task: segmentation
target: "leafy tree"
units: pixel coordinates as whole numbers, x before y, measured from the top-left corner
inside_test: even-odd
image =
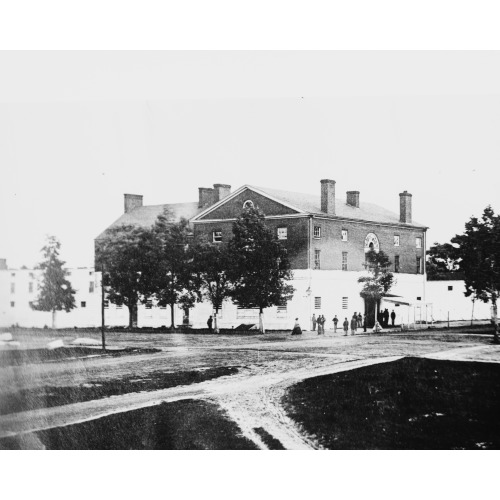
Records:
[[[156,220],[153,230],[157,244],[157,262],[153,289],[159,305],[164,306],[170,305],[171,311],[171,329],[175,328],[174,307],[179,303],[184,310],[193,307],[196,302],[201,300],[198,277],[196,274],[193,260],[194,256],[192,245],[192,237],[187,219],[182,218],[178,223],[172,222],[171,214],[166,210]]]
[[[231,254],[227,245],[223,243],[210,243],[203,241],[198,244],[194,249],[195,255],[195,266],[201,289],[202,296],[210,302],[215,311],[214,318],[214,332],[219,333],[217,319],[218,313],[221,308],[224,301],[231,297],[232,286],[228,274],[231,266],[232,260]]]
[[[451,242],[456,245],[456,256],[460,259],[459,268],[464,274],[466,291],[465,296],[472,296],[484,302],[491,302],[492,306],[494,330],[494,342],[499,343],[497,313],[497,303],[500,292],[500,216],[495,214],[489,205],[484,211],[481,220],[473,216],[465,225],[465,233],[452,238]]]
[[[363,283],[363,287],[360,293],[362,298],[375,304],[374,311],[375,316],[374,321],[376,321],[377,308],[379,307],[380,300],[389,292],[395,281],[393,274],[388,270],[392,264],[388,256],[382,251],[377,252],[371,248],[365,255],[366,261],[365,266],[368,272],[368,276],[363,276],[358,279],[358,283]]]
[[[279,305],[293,297],[294,288],[286,282],[293,278],[286,249],[282,245],[271,230],[265,226],[263,213],[256,207],[245,208],[233,225],[233,237],[228,244],[232,263],[229,273],[229,278],[233,284],[231,292],[232,299],[242,307],[259,308],[259,329],[261,333],[265,333],[263,318],[263,308]]]
[[[426,270],[427,276],[429,280],[442,280],[463,279],[462,275],[459,271],[459,260],[455,246],[449,243],[441,244],[436,242],[427,252]]]
[[[103,275],[102,285],[107,288],[107,298],[114,304],[127,306],[129,313],[129,328],[137,328],[137,320],[138,304],[146,302],[153,292],[152,285],[156,267],[156,243],[155,236],[151,229],[132,225],[122,225],[108,230],[103,238],[96,241],[96,267]]]
[[[52,328],[56,328],[56,315],[57,311],[64,310],[68,312],[75,308],[75,301],[74,296],[76,292],[72,287],[70,282],[66,278],[68,271],[62,266],[66,263],[59,258],[59,254],[61,245],[55,236],[49,236],[45,245],[42,249],[44,260],[36,267],[43,271],[42,283],[38,297],[31,307],[35,310],[52,312]]]

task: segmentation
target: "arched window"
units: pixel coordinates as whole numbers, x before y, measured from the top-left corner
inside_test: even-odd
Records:
[[[245,209],[250,208],[254,208],[254,205],[252,201],[250,200],[246,200],[243,205],[244,210]]]
[[[373,250],[378,253],[380,249],[379,245],[379,241],[377,237],[374,233],[369,233],[366,237],[365,239],[364,246],[365,253],[371,250]]]

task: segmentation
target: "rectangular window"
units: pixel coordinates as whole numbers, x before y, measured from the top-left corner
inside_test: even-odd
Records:
[[[347,271],[347,252],[342,252],[342,271]]]
[[[422,239],[421,237],[417,237],[416,240],[416,248],[418,248],[418,249],[422,248]]]
[[[145,306],[146,309],[152,309],[152,302],[151,300],[147,300]]]
[[[315,249],[314,264],[314,269],[320,269],[320,257],[321,251],[317,249]]]
[[[348,241],[348,231],[343,229],[341,232],[341,237],[342,241]]]
[[[397,255],[395,256],[394,269],[395,273],[399,273],[400,271],[400,259],[399,255]]]
[[[85,301],[81,301],[81,308],[85,308],[86,306],[86,302]]]
[[[421,297],[417,297],[417,301],[421,301]],[[419,305],[419,307],[420,307],[420,306]]]
[[[453,286],[448,286],[448,291],[453,291]]]
[[[109,308],[109,301],[110,300],[106,299],[104,301],[104,308],[107,309]]]
[[[117,304],[116,307],[116,309],[122,309],[123,307],[123,305],[121,304]]]
[[[29,282],[29,293],[33,293],[33,282]]]
[[[314,226],[314,233],[313,231],[314,238],[318,239],[321,238],[321,227],[319,226]]]
[[[10,286],[10,290],[11,294],[14,294],[15,292],[15,283],[11,283]]]
[[[417,274],[421,274],[421,257],[416,257],[416,272]]]
[[[10,302],[10,306],[11,308],[15,307],[15,302],[13,301]]]
[[[89,275],[93,275],[93,271],[89,271]]]
[[[400,246],[400,236],[398,235],[394,235],[394,246]]]
[[[277,316],[280,317],[286,317],[287,315],[287,303],[285,302],[277,306]]]
[[[277,230],[277,235],[278,239],[282,240],[286,240],[287,238],[287,227],[278,227]]]
[[[259,309],[257,308],[243,308],[238,306],[237,309],[237,316],[236,314],[237,319],[250,319],[257,320],[259,316]]]
[[[321,309],[321,297],[315,297],[314,300],[314,306],[316,310]]]
[[[90,281],[89,284],[89,293],[94,293],[94,281]]]
[[[347,310],[348,308],[348,297],[342,297],[342,309]]]
[[[213,231],[213,242],[222,242],[222,231]]]

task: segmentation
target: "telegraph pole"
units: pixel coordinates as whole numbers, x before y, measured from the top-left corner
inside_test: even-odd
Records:
[[[105,341],[105,301],[104,278],[104,265],[102,265],[101,270],[101,328],[102,344],[102,348],[104,352],[106,350]]]

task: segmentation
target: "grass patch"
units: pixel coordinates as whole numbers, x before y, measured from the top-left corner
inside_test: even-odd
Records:
[[[9,438],[0,439],[0,449],[32,449],[37,448],[75,450],[133,449],[148,450],[201,450],[205,449],[216,450],[258,449],[254,443],[242,436],[239,428],[216,404],[199,400],[182,400],[109,416],[82,423]]]
[[[500,449],[500,429],[498,425],[498,415],[500,411],[500,368],[498,364],[405,358],[394,362],[370,366],[336,374],[308,379],[293,386],[281,400],[289,416],[324,447],[330,449]]]
[[[0,351],[0,365],[5,366],[13,366],[27,364],[33,364],[84,358],[93,355],[98,355],[115,357],[120,356],[134,354],[146,354],[160,352],[160,349],[148,348],[129,348],[108,350],[104,351],[97,347],[62,347],[51,350],[47,349],[32,349],[4,350]]]
[[[275,438],[263,428],[259,427],[253,429],[260,437],[267,447],[271,450],[282,450],[286,449],[279,440]]]
[[[116,380],[106,380],[90,381],[81,385],[60,387],[56,386],[49,386],[22,390],[17,392],[3,394],[0,398],[0,414],[5,414],[75,403],[93,400],[111,396],[143,391],[152,391],[182,385],[189,385],[224,376],[232,375],[238,372],[238,367],[217,367],[201,370],[182,371],[171,373],[160,371],[149,373],[145,377],[131,376]]]

